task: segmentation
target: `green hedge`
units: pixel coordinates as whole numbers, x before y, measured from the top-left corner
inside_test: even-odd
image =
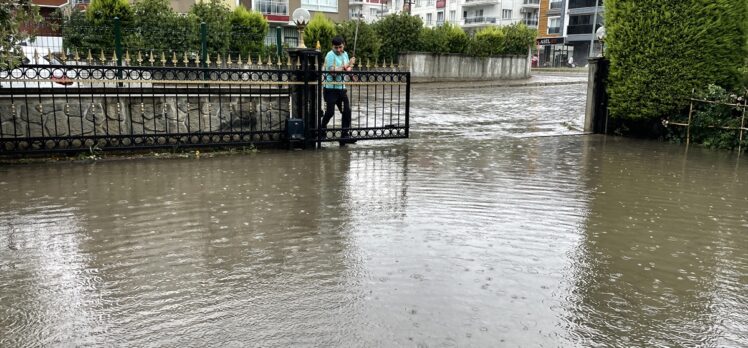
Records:
[[[746,22],[748,18],[747,0],[683,0],[673,1],[651,0],[632,1],[624,0],[606,0],[605,7],[607,36],[605,53],[611,62],[608,88],[610,115],[615,118],[654,122],[658,119],[682,113],[687,106],[692,89],[701,89],[710,84],[717,84],[732,89],[740,89],[741,69],[746,65]]]

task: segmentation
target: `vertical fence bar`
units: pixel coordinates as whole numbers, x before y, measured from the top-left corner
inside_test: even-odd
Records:
[[[200,54],[202,67],[206,67],[207,53],[207,26],[205,22],[201,22],[200,25],[200,37],[201,43]]]

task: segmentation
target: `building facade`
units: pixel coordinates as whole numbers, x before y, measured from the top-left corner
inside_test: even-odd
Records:
[[[421,17],[425,27],[436,27],[446,22],[461,26],[466,32],[474,32],[486,26],[501,26],[522,23],[535,29],[539,23],[540,0],[416,0],[410,9],[412,15]]]
[[[601,51],[601,45],[594,32],[604,23],[604,13],[603,0],[541,0],[537,42],[539,59],[538,66],[543,67],[554,67],[576,65],[577,66],[585,66],[590,56],[598,56]]]

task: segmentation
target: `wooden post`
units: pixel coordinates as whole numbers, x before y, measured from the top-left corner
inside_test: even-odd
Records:
[[[740,130],[738,154],[740,154],[742,149],[743,133],[744,133],[745,125],[745,119],[746,109],[748,106],[748,92],[744,97],[744,103],[742,113]]]
[[[688,120],[687,127],[687,140],[686,145],[688,146],[690,143],[690,129],[692,120],[693,106],[693,98],[695,90],[696,89],[692,89],[692,93],[691,98],[689,110]]]

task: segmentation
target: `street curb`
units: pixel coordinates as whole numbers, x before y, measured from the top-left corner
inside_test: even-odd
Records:
[[[411,85],[416,89],[466,89],[470,89],[490,87],[503,87],[507,88],[518,87],[534,87],[557,86],[568,85],[587,84],[587,81],[562,81],[557,82],[533,82],[505,84],[500,83],[490,84],[478,84],[459,86],[451,85],[442,85],[440,82],[438,86],[429,86],[429,84],[438,84],[431,82],[426,83],[412,82]]]

